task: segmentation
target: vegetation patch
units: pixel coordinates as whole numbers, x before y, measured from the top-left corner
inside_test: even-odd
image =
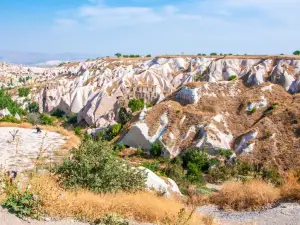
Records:
[[[125,162],[120,160],[112,153],[113,149],[109,143],[100,140],[96,142],[90,139],[86,139],[79,147],[72,150],[72,160],[66,159],[63,164],[58,166],[56,172],[60,177],[61,182],[68,188],[85,188],[93,192],[102,193],[124,191],[133,191],[142,190],[145,186],[145,182],[146,176],[143,171],[134,168]]]

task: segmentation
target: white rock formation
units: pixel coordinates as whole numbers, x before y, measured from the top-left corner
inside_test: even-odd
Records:
[[[150,170],[143,167],[138,167],[145,172],[147,175],[146,185],[149,190],[154,190],[158,192],[162,193],[167,196],[169,196],[173,194],[180,195],[182,195],[176,183],[172,179],[168,178],[164,179],[158,176],[153,172]]]

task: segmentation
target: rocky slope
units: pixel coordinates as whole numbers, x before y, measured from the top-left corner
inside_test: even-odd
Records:
[[[292,95],[285,91],[283,87],[270,83],[264,83],[258,86],[246,87],[240,80],[228,82],[224,81],[215,83],[197,82],[188,84],[146,112],[145,120],[141,120],[133,125],[122,141],[126,145],[136,147],[140,146],[144,149],[150,149],[153,142],[160,141],[164,147],[164,155],[174,157],[190,146],[196,146],[213,154],[220,149],[234,149],[237,154],[250,153],[254,156],[251,160],[275,166],[279,166],[283,169],[300,166],[300,120],[300,94]]]
[[[50,70],[45,70],[43,74],[51,75],[57,77],[46,84],[40,94],[40,103],[44,106],[44,110],[49,112],[57,108],[63,109],[66,113],[79,113],[78,119],[86,121],[89,125],[104,126],[115,122],[117,118],[117,110],[120,105],[120,99],[126,99],[130,94],[132,87],[143,86],[154,86],[158,87],[156,91],[160,100],[183,85],[195,81],[204,81],[210,83],[230,80],[236,77],[243,80],[244,84],[251,86],[256,86],[266,82],[271,82],[283,86],[286,91],[292,93],[296,93],[300,91],[300,58],[275,58],[243,57],[231,58],[189,57],[157,58],[151,60],[143,59],[101,59],[79,63],[70,63],[58,68],[53,68]]]
[[[259,150],[262,158],[269,158],[276,154],[282,155],[282,151],[293,151],[299,147],[299,101],[300,83],[300,57],[272,56],[228,56],[224,57],[172,56],[164,56],[151,59],[147,58],[123,59],[104,58],[78,63],[70,63],[59,67],[48,69],[22,67],[2,63],[0,67],[0,79],[29,75],[33,77],[31,82],[39,85],[39,92],[35,96],[36,101],[39,101],[41,109],[46,112],[51,112],[56,109],[60,109],[69,114],[78,113],[78,121],[84,121],[88,124],[101,128],[117,122],[119,107],[125,105],[130,98],[145,98],[147,102],[161,103],[148,112],[142,112],[147,114],[145,121],[140,121],[132,126],[131,130],[123,140],[126,145],[148,149],[154,141],[161,140],[165,147],[165,155],[176,156],[185,147],[192,144],[207,149],[212,152],[219,148],[234,148],[237,154]],[[280,162],[271,162],[284,165],[284,159]],[[268,149],[273,149],[272,155]]]

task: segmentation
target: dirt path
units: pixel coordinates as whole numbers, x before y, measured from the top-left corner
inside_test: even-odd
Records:
[[[39,221],[33,220],[25,221],[20,219],[14,215],[7,212],[8,211],[0,207],[0,224],[3,225],[29,225],[27,224],[34,225],[87,225],[87,224],[79,222],[77,222],[73,220],[53,221]]]
[[[294,203],[281,203],[279,206],[259,212],[227,212],[219,210],[214,206],[204,206],[199,208],[198,211],[203,214],[208,215],[212,215],[216,219],[223,225],[240,225],[244,224],[267,225],[300,225],[300,204]]]
[[[28,221],[22,220],[10,213],[5,209],[3,209],[0,205],[0,225],[45,225],[89,225],[89,223],[84,223],[76,221],[73,219],[56,221],[54,220],[45,221],[29,220]],[[147,223],[143,223],[129,222],[130,225],[155,225],[153,224]]]

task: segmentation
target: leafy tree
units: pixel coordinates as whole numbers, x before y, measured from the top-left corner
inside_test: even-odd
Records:
[[[39,104],[35,102],[30,102],[32,103],[28,103],[28,111],[31,113],[35,113],[39,112]]]
[[[116,53],[115,56],[119,58],[123,55],[120,53]]]
[[[190,148],[192,149],[188,149],[182,156],[183,163],[183,167],[188,169],[188,163],[191,163],[196,164],[200,171],[207,171],[209,168],[210,167],[209,160],[207,153],[200,151],[200,149],[196,148]]]
[[[300,55],[300,50],[298,50],[293,53],[295,55]]]
[[[7,108],[9,112],[13,115],[15,115],[17,112],[19,115],[23,115],[24,113],[24,112],[16,102],[12,100],[11,96],[7,93],[3,91],[5,90],[0,90],[0,109],[4,109]]]
[[[132,111],[133,112],[141,111],[144,107],[144,99],[133,99],[129,101],[128,106]]]
[[[132,118],[132,114],[131,113],[127,111],[125,107],[121,107],[119,110],[119,116],[118,114],[119,120],[119,122],[123,125],[127,124]]]
[[[124,161],[121,161],[117,156],[113,154],[113,147],[108,142],[98,141],[97,142],[87,138],[78,148],[74,148],[71,153],[73,154],[72,160],[65,160],[64,163],[57,167],[56,172],[59,175],[60,179],[65,186],[71,188],[86,188],[91,191],[98,193],[102,193],[124,191],[129,192],[144,189],[145,185],[146,176],[144,172],[131,166]]]
[[[187,169],[187,179],[192,182],[197,182],[201,181],[202,177],[202,173],[201,170],[197,164],[190,162],[188,162]]]
[[[149,55],[146,55],[146,57],[152,57],[151,54],[147,54]]]
[[[217,56],[217,53],[212,53],[209,55],[213,56]]]

